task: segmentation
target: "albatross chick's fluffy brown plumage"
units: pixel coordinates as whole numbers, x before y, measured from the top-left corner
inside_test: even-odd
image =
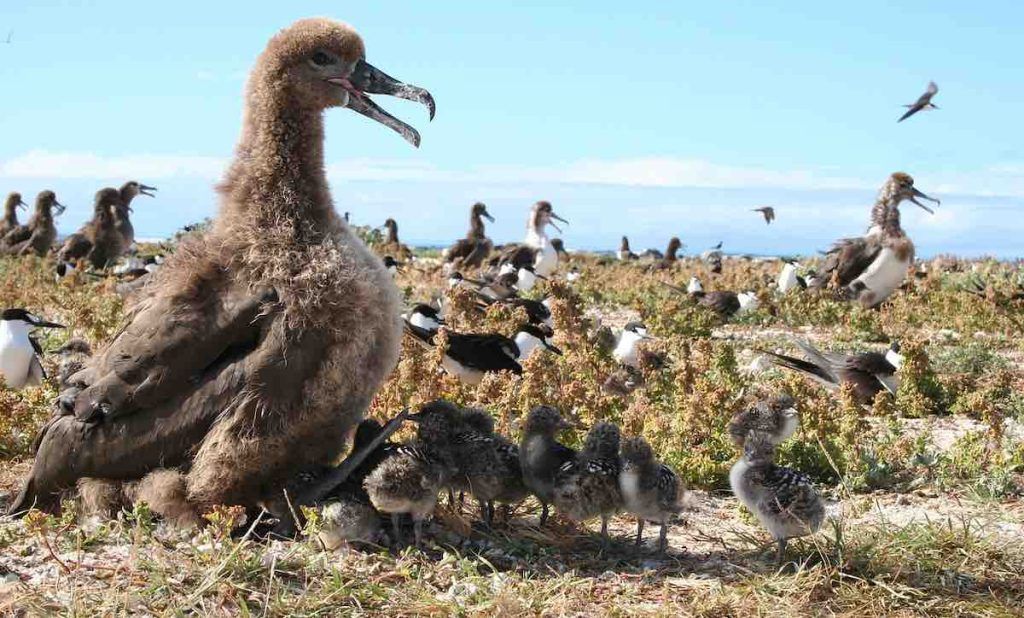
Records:
[[[343,105],[382,123],[418,144],[417,133],[376,106],[364,93],[390,94],[423,102],[434,109],[428,92],[397,82],[365,62],[362,39],[349,25],[324,19],[301,20],[272,38],[249,78],[243,127],[235,159],[219,188],[222,204],[218,218],[207,235],[188,241],[167,261],[132,311],[128,325],[76,375],[59,399],[59,413],[41,430],[33,469],[11,510],[58,507],[58,493],[83,477],[125,482],[141,479],[136,491],[157,511],[184,522],[218,504],[256,506],[277,493],[297,470],[332,461],[344,446],[344,437],[363,416],[377,388],[396,363],[401,335],[399,294],[387,272],[334,211],[323,168],[323,110]]]

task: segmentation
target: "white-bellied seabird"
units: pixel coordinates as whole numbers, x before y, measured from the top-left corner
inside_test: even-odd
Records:
[[[933,110],[939,108],[930,102],[931,100],[938,91],[938,88],[934,81],[930,81],[925,92],[912,104],[905,105],[908,109],[897,121],[898,123],[923,110]]]
[[[640,367],[640,362],[639,347],[641,342],[652,338],[648,333],[646,327],[641,322],[631,322],[626,324],[619,336],[615,346],[612,352],[613,357],[621,364],[637,369]]]
[[[441,317],[440,310],[430,305],[421,303],[414,306],[404,317],[410,324],[427,332],[434,333],[445,324],[445,320]]]
[[[0,377],[9,388],[16,389],[40,384],[46,376],[41,363],[42,350],[38,343],[31,335],[33,328],[64,328],[63,325],[45,320],[21,308],[10,308],[0,313]]]
[[[794,261],[786,261],[777,279],[777,289],[784,294],[795,289],[804,289],[808,287],[807,282],[798,274],[799,264]]]
[[[820,351],[808,342],[798,339],[794,341],[807,356],[807,360],[765,350],[763,352],[769,354],[777,365],[805,374],[832,390],[837,390],[844,383],[852,384],[858,404],[871,405],[877,393],[884,389],[893,394],[897,392],[899,385],[898,371],[904,360],[895,341],[885,353],[871,351],[851,354],[827,353]]]
[[[560,356],[563,352],[550,341],[554,333],[551,328],[545,325],[527,324],[522,324],[515,336],[514,340],[519,349],[518,361],[522,362],[526,360],[538,349],[544,349]]]
[[[471,385],[478,385],[486,372],[509,371],[517,375],[522,373],[522,367],[519,362],[520,350],[514,340],[496,333],[484,334],[464,334],[446,330],[448,344],[442,359],[442,367],[450,374]],[[434,347],[434,334],[414,326],[406,322],[406,332],[410,334],[415,341],[426,347]]]
[[[551,275],[557,268],[559,256],[558,252],[547,236],[546,228],[549,224],[561,232],[554,220],[569,223],[555,213],[549,201],[537,201],[532,208],[528,219],[526,236],[523,244],[511,244],[503,246],[497,257],[491,260],[492,265],[499,266],[506,263],[511,263],[517,268],[527,264],[533,265],[535,274],[545,277]]]
[[[382,259],[382,263],[387,271],[393,278],[397,276],[401,269],[401,264],[393,257],[389,255],[385,255]]]

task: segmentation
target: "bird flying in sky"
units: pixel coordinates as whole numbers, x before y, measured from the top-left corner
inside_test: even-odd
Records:
[[[926,92],[920,96],[914,104],[904,106],[909,108],[905,114],[898,119],[899,123],[922,110],[939,109],[931,101],[932,97],[938,92],[938,87],[932,80],[928,85]]]
[[[769,206],[762,207],[756,208],[752,210],[756,212],[761,212],[765,220],[766,224],[770,225],[775,218],[775,212],[773,207]]]

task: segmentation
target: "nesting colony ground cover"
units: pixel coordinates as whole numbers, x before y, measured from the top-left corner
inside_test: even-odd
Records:
[[[633,519],[623,516],[613,521],[614,544],[602,550],[592,521],[588,530],[559,518],[546,527],[537,526],[538,505],[528,500],[486,533],[475,527],[472,508],[457,513],[442,500],[425,550],[324,552],[312,534],[297,542],[260,542],[231,532],[241,523],[236,508],[208,514],[209,526],[191,535],[167,529],[141,504],[112,522],[79,517],[71,501],[60,518],[35,514],[18,521],[0,520],[0,613],[298,614],[631,615],[795,615],[826,614],[1019,615],[1024,607],[1024,366],[1023,310],[1012,297],[1024,278],[1019,264],[936,258],[878,311],[865,310],[822,294],[777,294],[769,285],[782,265],[727,258],[721,275],[711,275],[701,261],[686,259],[670,270],[647,272],[645,264],[620,264],[595,256],[573,255],[579,280],[543,282],[531,296],[551,296],[556,343],[565,355],[537,354],[526,362],[523,376],[491,375],[472,388],[439,371],[437,354],[405,341],[399,365],[372,404],[370,415],[384,419],[403,407],[441,397],[491,410],[501,432],[516,439],[522,414],[536,404],[554,405],[583,428],[603,419],[618,423],[626,434],[642,434],[693,490],[692,506],[673,524],[667,555],[632,548]],[[791,543],[790,557],[799,563],[778,571],[770,538],[728,492],[728,470],[737,455],[725,432],[729,417],[756,399],[784,389],[795,397],[801,417],[800,431],[779,451],[779,461],[811,476],[829,500],[829,518],[819,534]],[[31,258],[0,261],[0,307],[25,306],[69,328],[45,333],[44,348],[52,351],[73,334],[101,347],[122,324],[125,308],[111,281],[96,281],[81,273],[55,283],[51,262]],[[794,335],[827,350],[881,350],[897,339],[906,357],[897,394],[881,394],[866,411],[845,391],[831,393],[805,379],[763,365],[759,348],[795,354]],[[7,506],[29,464],[32,437],[50,413],[57,388],[50,384],[21,391],[0,390],[0,508]],[[619,369],[611,356],[612,334],[632,319],[644,321],[666,363],[642,369],[642,384],[627,395],[608,385]],[[706,290],[755,290],[759,308],[727,323],[661,283],[684,286],[693,273],[702,277]],[[477,315],[463,292],[453,291],[449,326],[459,332],[512,332],[523,317],[498,307]],[[427,300],[447,287],[438,263],[426,258],[406,265],[396,280],[410,304]],[[584,432],[564,438],[578,445]]]

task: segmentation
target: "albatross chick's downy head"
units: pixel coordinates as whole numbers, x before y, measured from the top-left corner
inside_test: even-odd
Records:
[[[118,190],[110,187],[107,187],[98,191],[95,195],[94,200],[94,212],[98,215],[111,215],[110,209],[119,206],[121,202],[120,194]]]
[[[896,204],[904,200],[908,200],[931,214],[935,214],[932,209],[918,201],[917,198],[921,198],[933,202],[937,205],[940,204],[940,200],[931,197],[914,187],[914,180],[909,174],[902,172],[895,172],[890,177],[889,181],[883,188],[883,193],[888,193]]]
[[[417,131],[377,106],[368,95],[385,94],[419,102],[427,106],[432,120],[435,110],[434,100],[427,90],[399,82],[366,62],[364,42],[353,28],[344,23],[322,18],[299,20],[272,38],[260,59],[250,81],[250,94],[259,99],[263,89],[277,90],[272,98],[284,95],[292,105],[317,111],[332,107],[346,107],[393,129],[416,147],[421,140]]]

